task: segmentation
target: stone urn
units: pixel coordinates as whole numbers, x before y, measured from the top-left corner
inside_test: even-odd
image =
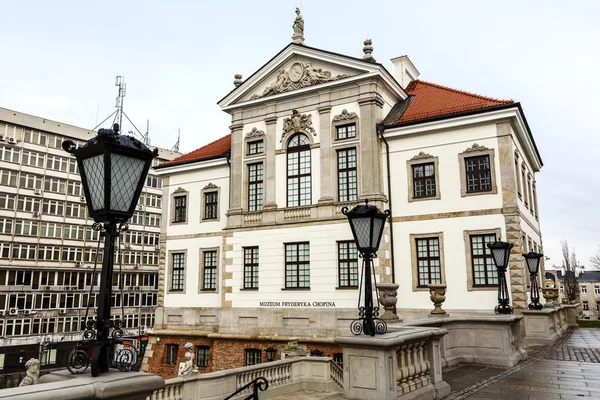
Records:
[[[441,308],[442,303],[445,301],[446,297],[445,297],[447,285],[443,284],[429,284],[428,287],[430,291],[430,299],[434,304],[434,309],[430,313],[431,315],[438,316],[446,315],[446,311]]]
[[[397,295],[397,290],[400,285],[393,283],[378,283],[377,287],[379,291],[379,302],[385,311],[380,317],[383,320],[387,321],[400,320],[396,313]]]
[[[555,307],[557,307],[561,305],[561,301],[560,297],[559,290],[558,288],[552,288],[554,289],[553,296],[553,303]]]
[[[546,288],[542,288],[542,294],[545,300],[545,304],[544,307],[547,308],[553,308],[555,305],[555,300],[558,299],[559,294],[559,290],[560,289],[556,288],[544,287]]]

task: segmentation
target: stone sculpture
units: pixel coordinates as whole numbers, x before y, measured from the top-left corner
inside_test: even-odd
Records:
[[[446,311],[441,308],[442,303],[445,301],[445,297],[447,285],[443,284],[429,284],[428,287],[430,291],[430,299],[434,304],[434,309],[430,313],[431,315],[438,316],[442,316],[446,315]]]
[[[381,305],[385,310],[383,314],[380,318],[385,321],[394,320],[400,319],[396,313],[397,296],[397,292],[399,285],[392,283],[377,283],[377,287],[379,292],[379,301]]]
[[[303,44],[304,44],[304,21],[298,7],[295,11],[296,15],[293,25],[293,34],[292,39],[294,43]]]
[[[194,356],[193,352],[194,346],[192,343],[188,342],[184,345],[185,353],[184,357],[185,361],[180,365],[178,376],[189,376],[194,370]]]
[[[40,363],[38,359],[32,358],[25,363],[26,375],[18,386],[27,386],[36,384],[38,382],[39,374],[39,367]]]

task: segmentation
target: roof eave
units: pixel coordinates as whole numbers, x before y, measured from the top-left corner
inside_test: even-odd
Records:
[[[171,167],[178,167],[184,165],[195,163],[203,162],[217,159],[222,158],[230,158],[230,151],[217,155],[208,157],[186,160],[179,162],[172,162],[163,164],[153,167],[154,170],[162,170]]]

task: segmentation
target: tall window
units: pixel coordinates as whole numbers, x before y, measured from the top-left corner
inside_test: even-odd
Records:
[[[437,238],[418,238],[416,239],[418,275],[418,287],[425,287],[430,284],[441,284],[440,250],[439,239]]]
[[[172,365],[176,364],[177,360],[178,345],[174,344],[168,344],[166,347],[166,363]]]
[[[258,364],[262,363],[261,362],[261,357],[262,351],[259,349],[245,349],[245,354],[246,366]]]
[[[198,347],[197,348],[197,354],[196,361],[197,367],[204,368],[208,366],[209,355],[210,353],[210,348],[205,346],[200,346]]]
[[[293,243],[285,245],[286,253],[286,262],[285,266],[286,270],[286,288],[310,288],[310,280],[309,243]]]
[[[358,287],[358,254],[356,244],[354,241],[344,241],[342,242],[338,242],[338,259],[339,281],[339,287]]]
[[[185,253],[172,253],[172,272],[171,291],[183,291],[184,289],[185,260]]]
[[[589,310],[589,303],[590,302],[586,301],[581,302],[583,303],[583,310]]]
[[[489,155],[484,155],[480,156],[465,158],[466,181],[467,185],[467,193],[488,191],[492,191],[492,186],[490,168],[490,159]]]
[[[583,294],[587,294],[587,287],[585,286],[581,286],[581,293]]]
[[[357,173],[356,148],[341,150],[337,151],[338,165],[338,191],[339,201],[343,202],[346,201],[356,201],[358,197],[357,192]]]
[[[185,196],[178,196],[174,197],[174,203],[175,201],[174,210],[174,222],[185,222],[186,220],[186,206],[187,196],[183,195]]]
[[[433,163],[416,164],[412,166],[413,172],[413,193],[415,198],[436,197],[435,167]]]
[[[485,234],[483,235],[470,235],[471,251],[474,285],[477,286],[498,285],[498,277],[491,251],[487,246],[488,243],[496,242],[496,236],[493,234]]]
[[[339,140],[345,139],[352,138],[356,137],[356,124],[348,124],[350,125],[337,126],[336,129],[336,139]]]
[[[217,261],[217,251],[204,251],[203,254],[203,285],[202,290],[216,290],[216,283]]]
[[[217,219],[218,215],[218,192],[214,191],[216,192],[211,192],[205,193],[205,208],[204,219]]]
[[[248,211],[257,211],[262,210],[263,196],[263,163],[257,163],[248,165]]]
[[[287,152],[287,206],[290,207],[307,205],[311,205],[311,157],[310,142],[307,136],[299,133],[292,137],[289,142]]]
[[[258,289],[258,280],[259,276],[258,272],[259,264],[259,247],[245,247],[244,250],[244,289]]]

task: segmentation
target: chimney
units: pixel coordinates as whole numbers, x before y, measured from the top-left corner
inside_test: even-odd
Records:
[[[391,59],[391,60],[394,65],[395,69],[395,78],[404,90],[413,80],[417,80],[420,74],[414,65],[406,55]]]

